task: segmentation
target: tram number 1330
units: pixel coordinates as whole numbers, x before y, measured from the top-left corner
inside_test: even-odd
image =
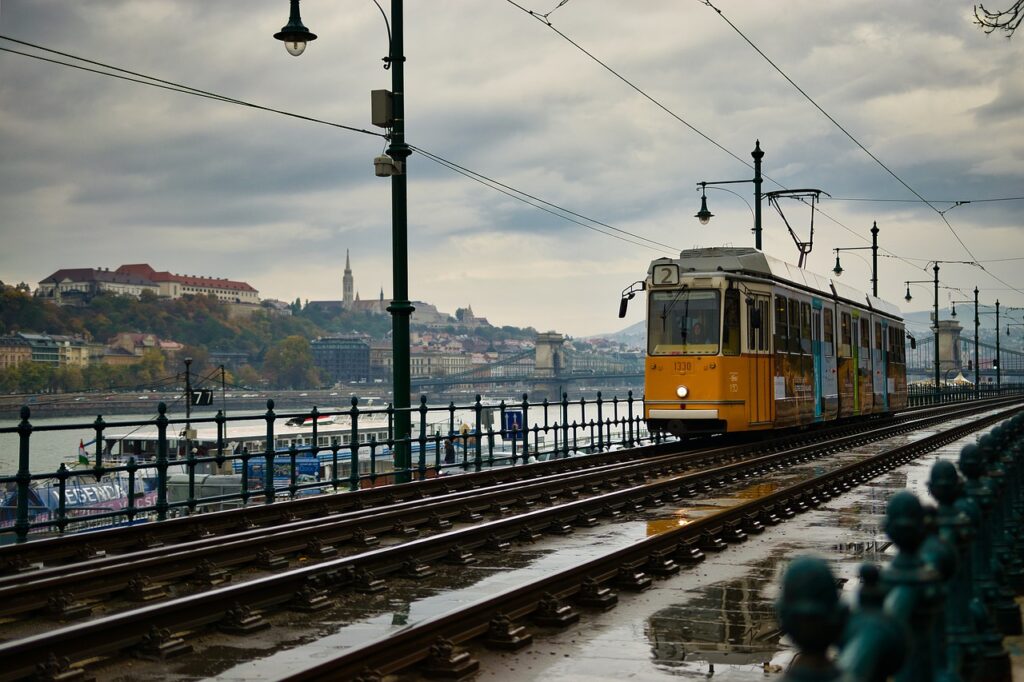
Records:
[[[690,361],[675,361],[674,364],[674,371],[680,374],[685,374],[693,371],[693,363]]]

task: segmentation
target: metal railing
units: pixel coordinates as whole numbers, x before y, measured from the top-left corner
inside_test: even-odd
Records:
[[[885,569],[868,563],[860,568],[861,587],[857,604],[849,613],[840,601],[831,570],[822,558],[798,557],[786,569],[776,607],[782,631],[790,637],[800,652],[782,680],[849,680],[853,682],[876,680],[1012,680],[1011,661],[1002,637],[1022,634],[1021,611],[1014,598],[1024,592],[1024,565],[1021,560],[1024,543],[1019,532],[1024,494],[1024,415],[1018,414],[962,449],[957,465],[941,459],[932,468],[927,488],[938,505],[931,508],[906,489],[894,494],[888,504],[884,527],[898,551]]]
[[[937,391],[934,384],[926,385],[908,385],[908,406],[915,407],[967,401],[1024,393],[1024,383],[1020,384],[1004,384],[1000,387],[993,385],[983,385],[976,387],[972,385],[962,386],[949,385],[941,386]]]
[[[312,494],[349,491],[393,483],[400,479],[414,480],[624,448],[663,440],[662,434],[648,432],[641,403],[629,390],[626,398],[568,400],[531,402],[525,393],[519,402],[483,403],[479,394],[470,405],[429,406],[425,396],[409,411],[414,427],[409,438],[395,439],[395,407],[366,408],[354,396],[349,409],[277,413],[271,399],[264,414],[226,417],[221,410],[213,417],[170,417],[165,403],[160,403],[156,419],[106,421],[100,416],[91,422],[33,425],[29,407],[22,406],[18,426],[0,428],[0,434],[18,434],[18,466],[16,474],[0,476],[0,543],[89,528],[162,519],[207,510],[262,504]],[[96,447],[83,468],[61,463],[57,471],[32,471],[33,433],[94,430]],[[144,428],[149,431],[147,453],[115,455],[110,447],[116,437],[137,442],[140,436],[130,434]],[[246,424],[260,423],[260,437],[233,435]],[[192,428],[205,425],[215,427],[216,437],[203,441]],[[398,467],[394,454],[403,449],[408,455],[409,467]],[[288,422],[309,427],[304,433],[283,427]],[[321,426],[340,419],[344,429]]]

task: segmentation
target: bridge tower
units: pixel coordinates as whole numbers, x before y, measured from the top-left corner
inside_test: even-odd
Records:
[[[938,324],[938,331],[940,371],[943,375],[965,369],[962,360],[960,338],[962,327],[957,320],[940,320]]]
[[[537,378],[531,398],[535,395],[538,400],[546,397],[550,400],[561,399],[562,383],[559,378],[563,372],[564,362],[564,353],[562,347],[565,339],[563,335],[555,332],[538,333],[535,343],[535,374]]]

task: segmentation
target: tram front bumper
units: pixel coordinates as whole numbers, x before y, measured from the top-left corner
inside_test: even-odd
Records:
[[[712,419],[717,420],[720,412],[716,409],[651,409],[649,412],[649,419],[668,419],[691,420],[707,420]]]

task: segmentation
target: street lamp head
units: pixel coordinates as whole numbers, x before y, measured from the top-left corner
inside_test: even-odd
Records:
[[[274,34],[274,38],[284,42],[287,52],[293,56],[300,56],[304,51],[307,43],[316,39],[317,35],[310,32],[302,23],[299,11],[299,0],[290,0],[290,14],[288,22],[279,32]]]
[[[955,306],[955,302],[951,304],[951,316],[955,319],[957,315]]]
[[[701,207],[697,214],[693,217],[697,217],[701,225],[707,225],[713,216],[713,215],[708,209],[706,203],[706,195],[702,194],[701,203]]]
[[[905,299],[908,303],[912,300],[912,296],[910,292],[909,285],[908,283],[906,290]]]
[[[841,276],[843,272],[843,269],[840,262],[840,257],[837,251],[836,262],[833,271],[836,276]]]

